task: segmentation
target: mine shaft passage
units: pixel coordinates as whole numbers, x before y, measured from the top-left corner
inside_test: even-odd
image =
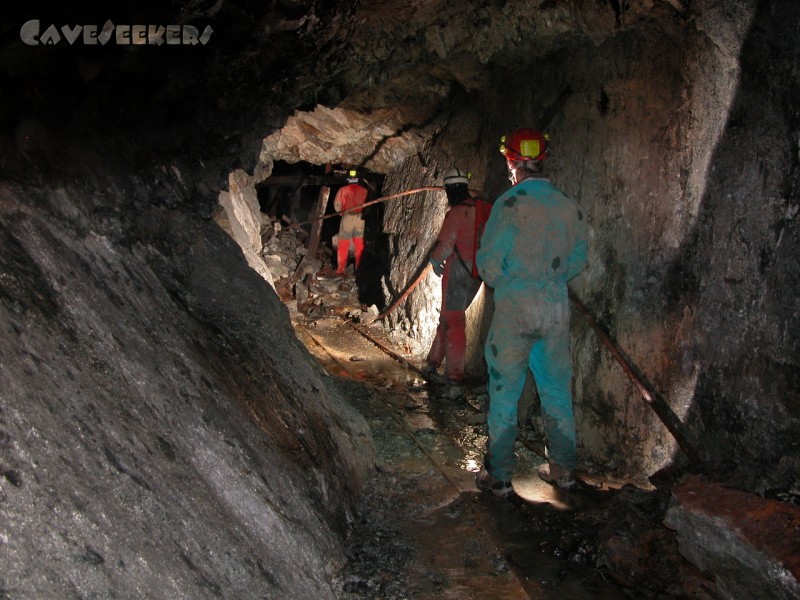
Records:
[[[487,398],[485,384],[476,381],[464,387],[462,394],[453,398],[446,388],[423,379],[419,358],[392,342],[380,323],[370,322],[370,312],[362,312],[352,277],[331,286],[320,309],[293,312],[293,323],[298,336],[346,395],[371,423],[379,456],[378,469],[369,483],[358,525],[351,538],[348,554],[349,592],[374,597],[376,584],[382,596],[392,591],[445,594],[467,589],[466,597],[501,598],[624,598],[623,588],[608,571],[593,566],[615,497],[627,482],[584,473],[594,487],[579,494],[564,494],[536,477],[536,467],[544,462],[542,441],[529,428],[519,437],[520,475],[513,481],[519,497],[512,503],[478,492],[474,481],[485,447],[485,411]],[[376,537],[386,541],[375,545]]]
[[[349,591],[371,597],[376,585],[383,593],[434,590],[441,595],[465,589],[479,597],[578,598],[622,598],[637,592],[708,585],[694,580],[691,566],[680,556],[673,532],[663,526],[670,499],[669,479],[662,489],[646,478],[623,477],[585,459],[579,472],[580,489],[567,493],[541,480],[536,471],[548,461],[536,404],[521,404],[516,449],[518,463],[513,480],[514,498],[508,501],[480,492],[474,479],[485,459],[488,398],[485,377],[469,377],[455,390],[425,370],[425,357],[393,333],[386,316],[403,305],[432,269],[424,267],[391,302],[365,305],[360,287],[365,280],[349,268],[343,275],[335,272],[335,259],[316,273],[305,273],[293,289],[283,288],[297,335],[372,425],[380,459],[362,504],[362,513],[348,550]],[[616,344],[578,297],[573,299],[576,310],[596,331],[599,340],[649,404],[658,412],[663,401],[636,373]],[[673,435],[682,443],[680,423],[668,412],[659,415],[665,427],[677,422]],[[631,563],[648,565],[647,577],[629,578]],[[692,445],[680,444],[687,456],[694,458]],[[288,246],[290,253],[303,245],[299,240]],[[383,545],[371,543],[376,538],[392,541]]]

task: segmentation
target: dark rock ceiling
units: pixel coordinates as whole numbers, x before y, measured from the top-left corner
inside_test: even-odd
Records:
[[[237,165],[253,169],[261,139],[282,126],[292,111],[339,107],[351,114],[377,114],[394,136],[405,138],[409,153],[441,124],[454,98],[491,87],[493,72],[520,69],[578,38],[597,40],[644,19],[673,19],[680,14],[669,2],[547,1],[387,0],[357,3],[277,0],[270,2],[191,1],[143,2],[114,7],[102,2],[83,3],[78,7],[50,2],[28,3],[0,29],[0,73],[5,81],[0,102],[3,154],[12,157],[19,150],[34,158],[39,151],[68,142],[104,154],[110,151],[135,169],[151,169],[154,162],[182,157],[200,186],[222,188],[228,171]],[[193,24],[201,30],[210,24],[215,31],[206,46],[168,47],[66,44],[34,48],[20,44],[19,26],[30,18],[47,25],[102,24],[109,18],[117,24]],[[356,141],[365,156],[374,150],[375,139],[368,136]],[[328,161],[330,155],[286,156],[290,160]],[[327,138],[325,123],[321,130],[303,127],[309,137]],[[394,163],[377,161],[372,168],[384,172]],[[14,172],[20,165],[8,158],[2,168]]]

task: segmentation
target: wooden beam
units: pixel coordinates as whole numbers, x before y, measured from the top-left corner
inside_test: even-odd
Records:
[[[312,225],[309,239],[307,255],[315,259],[317,252],[321,236],[322,226],[322,217],[326,213],[330,192],[330,187],[326,186],[321,186],[316,204],[313,213],[312,219],[313,223]]]
[[[297,283],[304,272],[308,263],[316,258],[317,253],[321,236],[322,224],[321,216],[324,215],[328,202],[330,192],[330,188],[326,186],[321,186],[317,202],[313,211],[314,217],[313,223],[309,237],[306,255],[302,259],[293,275],[288,279],[287,284],[290,287]]]
[[[575,306],[582,314],[599,338],[619,364],[625,373],[677,442],[679,447],[693,464],[700,464],[700,458],[697,452],[689,442],[683,424],[663,397],[656,392],[639,374],[629,362],[616,343],[572,290],[568,288],[569,297]]]

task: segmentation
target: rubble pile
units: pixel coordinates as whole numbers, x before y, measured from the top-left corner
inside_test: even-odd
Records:
[[[276,289],[295,317],[301,313],[307,318],[315,318],[335,314],[357,319],[363,314],[377,315],[377,309],[373,306],[371,312],[359,304],[357,283],[353,273],[352,264],[348,266],[344,275],[336,275],[329,261],[309,256],[305,244],[308,235],[305,230],[270,219],[267,215],[262,215],[261,237],[263,246],[260,254],[273,277]],[[327,247],[320,245],[320,253],[329,253]]]
[[[304,230],[282,225],[280,221],[271,219],[266,215],[262,213],[261,239],[262,247],[260,254],[272,275],[277,287],[294,273],[306,253],[304,242],[307,235]]]
[[[344,277],[330,273],[322,273],[308,276],[303,283],[294,286],[295,301],[299,311],[309,320],[335,315],[365,323],[365,319],[370,315],[377,314],[377,310],[374,306],[367,309],[359,304],[358,297],[358,290],[355,278],[346,276]]]

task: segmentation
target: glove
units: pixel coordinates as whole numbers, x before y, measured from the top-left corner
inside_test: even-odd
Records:
[[[432,259],[429,261],[433,268],[434,273],[438,276],[440,277],[443,275],[444,269],[444,263],[442,262],[437,262]]]

